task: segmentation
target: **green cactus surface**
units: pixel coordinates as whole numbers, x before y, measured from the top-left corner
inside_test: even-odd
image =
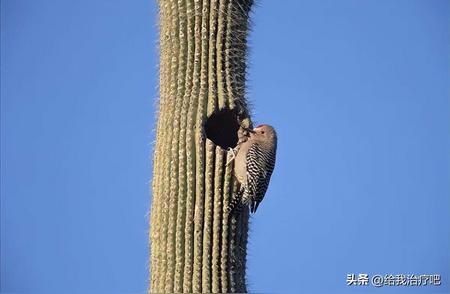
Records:
[[[150,229],[150,293],[174,292],[195,293],[246,292],[245,272],[248,223],[248,209],[238,214],[229,214],[226,209],[232,194],[238,187],[233,175],[233,164],[227,164],[232,158],[232,153],[227,151],[227,147],[235,147],[237,142],[237,132],[240,125],[250,127],[251,123],[245,99],[246,47],[249,13],[253,1],[247,0],[159,0],[160,22],[160,94],[152,186],[152,199]]]

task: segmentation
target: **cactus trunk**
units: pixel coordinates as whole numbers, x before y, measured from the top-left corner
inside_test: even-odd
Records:
[[[246,292],[245,273],[248,220],[248,209],[237,215],[229,215],[226,210],[230,197],[237,187],[232,170],[234,164],[227,164],[232,155],[225,148],[236,146],[239,125],[251,126],[244,95],[245,91],[245,60],[250,0],[160,0],[160,97],[153,172],[150,235],[151,250],[150,265],[150,292],[213,292]]]

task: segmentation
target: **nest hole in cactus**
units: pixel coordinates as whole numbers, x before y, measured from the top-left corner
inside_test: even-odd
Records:
[[[236,147],[238,140],[238,131],[240,126],[238,120],[238,116],[234,110],[226,109],[222,109],[222,110],[215,112],[208,117],[204,126],[206,137],[214,143],[224,149],[232,148]]]

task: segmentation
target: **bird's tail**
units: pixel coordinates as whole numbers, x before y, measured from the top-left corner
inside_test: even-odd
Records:
[[[250,205],[250,209],[251,213],[255,213],[258,207],[260,202],[254,201],[252,201]]]

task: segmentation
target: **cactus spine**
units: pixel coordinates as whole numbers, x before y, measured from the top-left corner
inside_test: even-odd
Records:
[[[150,234],[150,292],[246,292],[245,272],[248,218],[247,211],[238,216],[229,216],[226,209],[232,192],[236,190],[236,184],[232,176],[232,165],[225,165],[231,157],[226,151],[206,138],[204,128],[207,118],[216,111],[227,109],[235,112],[240,123],[249,126],[250,121],[245,100],[245,68],[246,40],[251,0],[159,0],[160,16],[160,88],[159,114],[157,128],[152,186],[152,200]]]

